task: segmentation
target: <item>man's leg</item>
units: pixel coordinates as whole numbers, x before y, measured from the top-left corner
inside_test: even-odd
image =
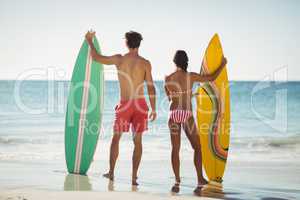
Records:
[[[138,185],[137,181],[137,174],[138,170],[142,155],[142,133],[134,133],[133,135],[134,149],[132,159],[132,185]]]
[[[119,153],[119,143],[122,133],[116,132],[115,132],[112,139],[110,149],[110,167],[109,172],[103,175],[103,176],[112,180],[114,179],[114,172],[116,161],[118,157]]]

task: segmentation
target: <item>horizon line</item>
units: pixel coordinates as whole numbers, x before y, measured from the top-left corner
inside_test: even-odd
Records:
[[[235,79],[231,80],[228,80],[229,82],[233,81],[234,82],[300,82],[300,80],[282,80],[265,80],[249,79]],[[18,80],[21,81],[71,81],[71,79],[54,79],[56,80],[50,79],[27,79],[23,80]],[[19,81],[16,79],[0,79],[0,81]],[[119,81],[116,79],[107,79],[104,81]],[[162,82],[165,80],[161,79],[155,79],[152,81],[157,81]]]

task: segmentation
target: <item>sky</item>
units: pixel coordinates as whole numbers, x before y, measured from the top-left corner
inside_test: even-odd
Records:
[[[139,31],[144,37],[140,49],[140,55],[151,61],[154,80],[163,79],[165,75],[174,71],[173,56],[177,49],[186,50],[189,56],[189,71],[199,72],[201,63],[205,49],[210,39],[215,33],[219,34],[223,47],[224,53],[228,60],[228,75],[230,80],[262,80],[267,77],[273,78],[283,71],[283,75],[278,77],[284,80],[300,80],[300,67],[298,63],[300,58],[300,0],[253,0],[249,1],[235,0],[189,0],[181,1],[167,0],[163,1],[135,0],[118,1],[112,0],[87,0],[83,1],[45,0],[0,0],[0,27],[1,32],[0,43],[0,79],[70,79],[77,54],[84,39],[84,34],[91,28],[95,30],[104,55],[123,54],[127,51],[124,39],[124,33],[130,30]],[[108,80],[116,78],[116,72],[114,66],[106,66],[105,76]]]

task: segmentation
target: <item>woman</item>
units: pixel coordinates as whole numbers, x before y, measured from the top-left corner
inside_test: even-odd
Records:
[[[227,60],[223,58],[221,65],[213,74],[207,75],[202,75],[192,72],[187,72],[188,62],[188,57],[185,51],[181,50],[178,50],[175,55],[173,60],[176,66],[175,72],[172,73],[165,78],[165,91],[170,103],[170,110],[168,124],[170,131],[172,147],[172,153],[171,157],[173,170],[176,179],[174,185],[171,190],[176,193],[178,193],[180,189],[180,175],[179,171],[180,165],[179,153],[181,140],[181,127],[182,127],[194,150],[194,164],[196,169],[198,180],[198,184],[193,193],[199,194],[203,185],[207,184],[207,182],[203,176],[202,169],[202,161],[200,141],[192,110],[192,101],[191,103],[193,83],[198,82],[206,82],[215,80],[226,64]]]

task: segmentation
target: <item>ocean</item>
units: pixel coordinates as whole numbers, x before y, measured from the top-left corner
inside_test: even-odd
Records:
[[[227,169],[224,178],[224,185],[233,190],[239,185],[238,179],[231,176],[239,169],[239,163],[248,163],[249,165],[268,162],[271,166],[279,162],[278,166],[288,163],[292,166],[300,166],[300,82],[266,82],[244,81],[230,81],[231,103],[231,138]],[[68,94],[69,81],[7,81],[1,80],[0,86],[0,163],[2,172],[9,169],[4,169],[7,163],[28,163],[36,169],[42,166],[54,173],[66,173],[64,154],[64,130],[66,103]],[[156,121],[149,123],[149,130],[145,134],[143,139],[144,149],[140,172],[141,182],[149,188],[145,191],[155,191],[155,187],[159,192],[167,191],[173,182],[170,159],[170,137],[167,125],[168,109],[168,102],[164,92],[162,81],[156,81],[158,117]],[[119,90],[117,81],[105,81],[105,97],[103,123],[94,162],[89,172],[90,177],[96,177],[105,172],[108,166],[108,152],[112,131],[112,124],[114,117],[114,108],[119,99]],[[123,133],[120,149],[120,157],[118,163],[116,175],[122,184],[129,180],[132,148],[131,133]],[[186,165],[181,168],[187,188],[192,187],[196,180],[192,162],[192,149],[185,136],[182,136],[181,158]],[[289,180],[283,185],[277,183],[278,188],[293,189],[291,193],[284,191],[284,199],[288,195],[299,195],[300,181],[296,179],[293,183]],[[3,185],[9,186],[7,177],[0,181]],[[274,189],[274,183],[264,182]],[[245,187],[251,188],[255,183],[250,183]],[[284,176],[289,174],[281,174],[280,177]],[[244,180],[239,183],[245,184]],[[6,177],[1,174],[1,178]],[[12,180],[10,185],[14,185]]]

